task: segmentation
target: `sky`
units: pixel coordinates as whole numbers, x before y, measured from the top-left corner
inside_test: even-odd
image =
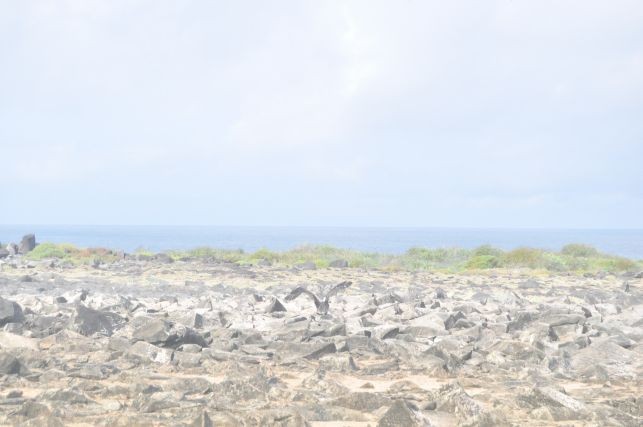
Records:
[[[0,224],[300,225],[355,226],[643,228],[643,4],[640,0],[494,1],[248,1],[82,0],[0,1]]]

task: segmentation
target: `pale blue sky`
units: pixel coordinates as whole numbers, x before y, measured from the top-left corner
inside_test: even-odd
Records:
[[[0,223],[79,224],[346,225],[423,226],[643,227],[643,1],[628,1],[232,1],[81,1],[0,1]]]

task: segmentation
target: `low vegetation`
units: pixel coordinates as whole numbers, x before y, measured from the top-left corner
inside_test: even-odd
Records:
[[[308,245],[285,251],[272,251],[264,248],[253,252],[202,247],[189,250],[165,252],[165,257],[175,261],[200,260],[213,260],[247,265],[268,264],[295,266],[313,262],[318,269],[331,266],[334,261],[345,260],[349,267],[394,270],[436,270],[457,272],[461,271],[512,268],[521,268],[557,272],[596,272],[603,271],[614,272],[637,271],[643,270],[643,260],[634,260],[601,253],[591,246],[580,244],[570,244],[565,246],[558,252],[526,247],[506,251],[486,245],[473,249],[451,248],[412,248],[402,254],[387,254],[344,249],[327,246]],[[75,264],[97,264],[115,261],[120,258],[118,252],[101,248],[78,248],[70,244],[42,243],[26,256],[30,259],[37,260],[56,258]],[[133,254],[141,259],[152,258],[158,254],[140,248]]]
[[[103,248],[79,248],[72,244],[41,243],[37,245],[35,249],[27,254],[26,258],[33,260],[53,259],[57,259],[69,262],[73,264],[97,264],[111,262],[115,261],[119,259],[118,252]]]

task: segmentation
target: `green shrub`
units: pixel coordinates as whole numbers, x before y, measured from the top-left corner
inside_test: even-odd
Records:
[[[478,247],[473,250],[473,254],[474,256],[478,256],[482,255],[500,257],[503,253],[503,251],[490,245],[483,245]]]
[[[498,257],[493,255],[476,255],[468,260],[464,267],[467,269],[481,269],[498,268],[500,265],[500,261]]]
[[[26,258],[33,260],[53,259],[61,259],[76,264],[91,264],[115,261],[118,257],[115,251],[103,248],[79,248],[71,244],[42,243],[36,246],[34,250],[26,254]]]
[[[266,260],[271,262],[275,262],[279,255],[265,248],[261,248],[250,255],[250,259],[256,261],[262,260]]]
[[[562,255],[567,255],[575,257],[594,257],[599,255],[599,253],[594,247],[584,244],[568,244],[563,247],[561,251]]]
[[[543,257],[543,251],[538,249],[523,247],[521,247],[508,252],[503,255],[505,265],[514,267],[535,268],[543,268],[545,264]]]
[[[73,244],[69,244],[42,243],[37,245],[34,249],[26,255],[26,258],[33,260],[39,260],[52,258],[56,258],[60,259],[69,257],[74,252],[79,251]]]
[[[549,271],[560,272],[568,270],[569,268],[565,261],[563,257],[557,254],[547,252],[542,254],[544,264],[544,268]]]
[[[274,264],[290,266],[305,262],[313,262],[318,268],[325,268],[335,259],[346,259],[352,268],[380,269],[391,271],[439,270],[449,272],[495,268],[521,268],[544,269],[555,272],[567,271],[586,272],[605,271],[618,272],[643,270],[643,261],[636,261],[600,253],[590,246],[577,244],[567,245],[559,252],[523,247],[506,252],[488,245],[481,246],[472,250],[457,248],[440,248],[434,249],[415,247],[400,255],[359,251],[322,245],[305,245],[285,251],[273,251],[263,248],[251,253],[246,253],[242,250],[219,249],[208,247],[199,247],[188,250],[166,252],[173,258],[177,260],[194,258],[199,259],[212,259],[243,264],[255,264],[263,258]],[[94,262],[108,262],[118,259],[117,254],[111,250],[99,248],[78,248],[69,244],[42,243],[26,256],[28,259],[39,260],[50,258],[58,258],[77,264],[90,264]],[[135,253],[150,256],[155,255],[151,251],[140,249]]]

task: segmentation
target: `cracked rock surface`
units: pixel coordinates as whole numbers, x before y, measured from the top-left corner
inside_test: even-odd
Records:
[[[29,262],[16,256],[0,263],[0,424],[32,426],[90,425],[107,426],[536,426],[640,426],[643,413],[643,278],[608,275],[539,275],[532,271],[497,271],[484,274],[450,274],[430,272],[388,272],[345,267],[321,269],[244,266],[215,261],[186,260],[171,263],[127,258],[115,263],[91,267],[64,265],[55,261]],[[306,290],[299,298],[287,297],[299,286]],[[329,293],[329,289],[348,280],[351,284]],[[320,296],[317,307],[309,293]]]

